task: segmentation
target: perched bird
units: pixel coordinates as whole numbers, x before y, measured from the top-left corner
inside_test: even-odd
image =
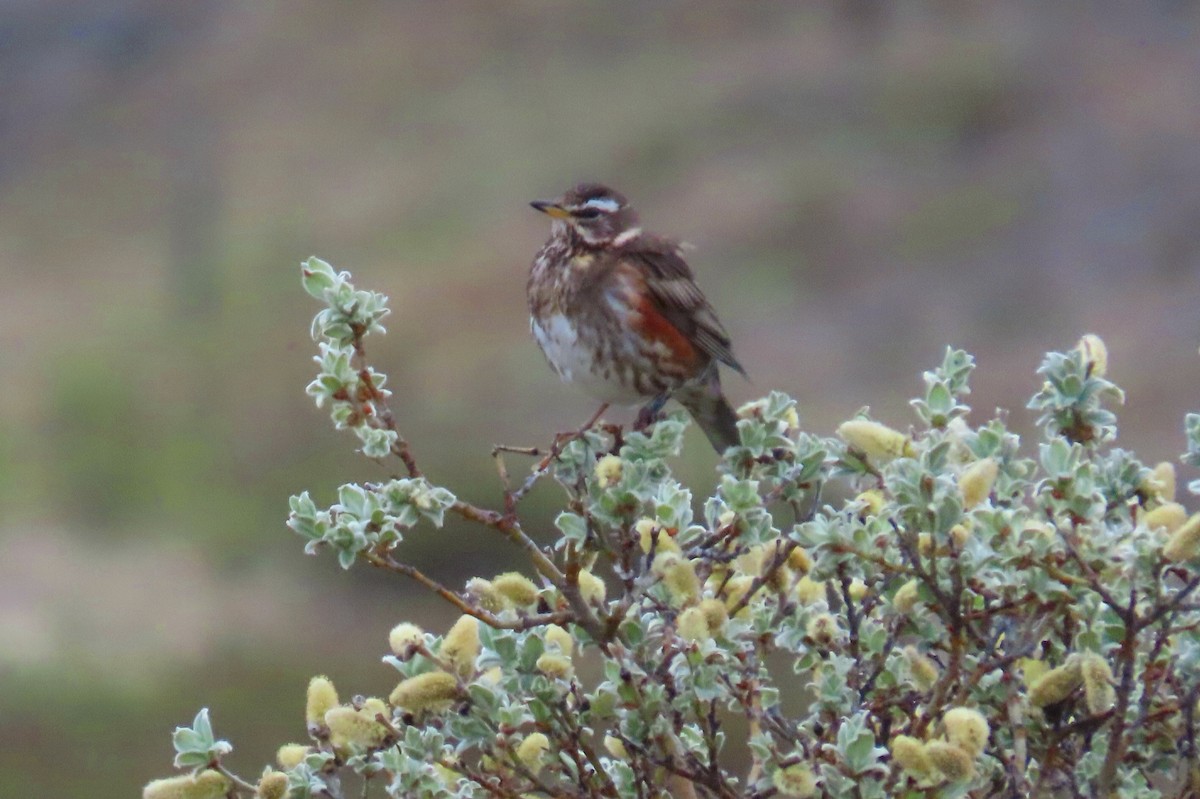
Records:
[[[642,231],[637,216],[623,195],[603,185],[584,182],[552,201],[535,201],[530,204],[552,218],[551,235],[533,261],[527,288],[532,333],[557,375],[604,403],[597,416],[610,404],[629,405],[647,403],[639,415],[639,425],[651,422],[668,398],[675,398],[691,413],[718,453],[739,442],[735,413],[722,393],[718,371],[719,362],[746,376],[732,352],[729,337],[697,284],[677,242]]]

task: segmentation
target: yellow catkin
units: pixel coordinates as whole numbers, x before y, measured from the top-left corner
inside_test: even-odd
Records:
[[[517,572],[509,572],[497,576],[490,582],[495,590],[513,604],[519,607],[525,607],[535,604],[538,598],[539,592],[538,588],[532,580]]]
[[[927,690],[933,687],[939,677],[939,669],[932,659],[922,653],[913,646],[908,644],[902,651],[909,665],[910,673],[917,684],[922,690]]]
[[[525,737],[517,747],[516,754],[519,761],[534,774],[539,773],[544,764],[549,747],[549,740],[545,734],[538,732],[534,732]]]
[[[578,577],[578,582],[581,595],[585,602],[590,605],[600,605],[605,602],[607,590],[606,585],[603,580],[587,570],[580,570]]]
[[[365,711],[348,706],[339,706],[328,711],[325,716],[325,724],[330,730],[330,742],[338,751],[347,751],[353,748],[369,748],[377,745],[383,741],[387,734],[387,729],[375,719],[376,713],[369,710]]]
[[[433,671],[410,677],[400,682],[389,696],[388,700],[391,705],[414,713],[429,710],[437,710],[446,707],[458,694],[458,680],[454,675],[441,671]]]
[[[732,611],[747,594],[754,580],[751,576],[739,575],[728,580],[724,587],[726,611]],[[744,618],[749,615],[749,602],[745,607],[741,608],[735,616],[739,618]]]
[[[214,770],[204,770],[197,774],[182,775],[152,781],[143,788],[143,799],[224,799],[230,787],[228,778]]]
[[[847,592],[850,598],[855,601],[860,601],[867,596],[869,588],[862,579],[856,578],[851,581],[847,589]]]
[[[1200,512],[1192,516],[1182,525],[1171,534],[1163,548],[1163,555],[1169,562],[1181,562],[1190,560],[1195,557],[1200,549]]]
[[[864,419],[856,419],[845,422],[838,427],[837,434],[853,448],[861,452],[872,460],[884,461],[903,456],[911,456],[913,452],[912,445],[907,436],[882,424]]]
[[[280,768],[284,770],[290,770],[301,764],[312,750],[308,746],[295,743],[291,743],[280,746],[276,754],[276,761]]]
[[[651,518],[642,518],[635,525],[634,530],[638,537],[639,545],[643,553],[649,553],[653,547],[656,552],[680,552],[680,547],[668,531]]]
[[[1082,677],[1079,659],[1071,656],[1063,665],[1046,672],[1033,682],[1029,690],[1029,700],[1032,705],[1039,707],[1043,707],[1057,703],[1067,698],[1078,688],[1082,681]]]
[[[947,740],[965,751],[973,757],[979,757],[985,749],[990,733],[989,725],[985,717],[977,709],[957,707],[946,712],[943,719]]]
[[[598,486],[602,489],[614,484],[621,479],[623,464],[621,458],[615,455],[610,454],[604,456],[597,461],[594,471]]]
[[[914,579],[905,583],[897,590],[892,599],[892,603],[896,610],[902,614],[906,615],[912,612],[916,607],[919,600],[919,581]]]
[[[324,676],[316,676],[311,679],[307,690],[306,705],[306,722],[309,727],[315,727],[324,723],[325,714],[331,709],[340,704],[336,690],[331,680]]]
[[[1168,462],[1160,462],[1154,466],[1150,473],[1142,480],[1141,489],[1147,494],[1161,502],[1173,502],[1176,497],[1176,473],[1174,464]]]
[[[1166,502],[1142,515],[1141,519],[1147,529],[1166,535],[1169,535],[1186,523],[1188,516],[1185,508],[1177,502]]]
[[[987,499],[990,494],[998,474],[998,463],[991,457],[976,461],[962,471],[959,477],[958,484],[963,500],[964,507],[970,509],[979,505]]]
[[[725,605],[721,600],[714,598],[706,598],[699,603],[698,608],[704,615],[709,632],[713,636],[720,634],[728,621],[728,611]]]
[[[1108,358],[1108,353],[1106,345],[1098,335],[1089,333],[1082,336],[1077,344],[1076,349],[1082,353],[1089,375],[1097,377],[1103,377],[1107,374]]]
[[[573,671],[573,665],[569,658],[559,654],[547,652],[541,655],[535,663],[536,668],[546,676],[555,679],[566,679],[570,677]]]
[[[826,598],[826,587],[823,581],[812,580],[808,575],[798,580],[793,590],[794,595],[799,603],[803,605],[811,605]]]
[[[424,633],[417,625],[409,623],[401,623],[392,629],[389,635],[389,645],[395,656],[401,660],[407,660],[412,657],[416,648],[424,643]]]
[[[855,502],[862,503],[863,507],[862,518],[869,518],[878,516],[882,511],[885,505],[886,501],[884,494],[880,489],[869,489],[862,492],[855,498]]]
[[[891,740],[890,751],[893,759],[906,773],[920,778],[932,776],[935,771],[925,751],[925,743],[913,737],[906,735],[899,735]]]
[[[817,644],[822,646],[826,646],[833,642],[838,634],[838,627],[836,619],[829,613],[818,613],[809,619],[806,628],[806,635]]]
[[[677,630],[679,635],[687,641],[699,642],[711,639],[710,631],[706,616],[697,605],[686,609],[679,616],[677,620]]]
[[[629,755],[627,748],[622,740],[611,735],[605,735],[603,742],[605,748],[612,757],[623,760],[629,760]]]
[[[461,677],[467,678],[475,672],[475,661],[480,652],[479,621],[471,616],[463,615],[454,624],[443,639],[439,652],[442,658],[450,664]]]
[[[974,774],[974,760],[970,754],[960,747],[946,741],[937,740],[928,742],[925,746],[925,753],[932,764],[949,782],[961,782],[970,779]]]
[[[548,648],[556,649],[560,653],[568,656],[572,653],[574,645],[574,640],[570,632],[562,626],[556,625],[548,625],[545,629],[545,638]]]
[[[266,769],[262,775],[256,787],[255,799],[285,799],[289,786],[288,775],[282,772]]]
[[[816,795],[817,788],[816,779],[810,767],[805,764],[794,764],[787,767],[776,770],[772,776],[772,784],[780,797],[793,797],[797,799],[808,799]]]
[[[1086,704],[1091,715],[1100,715],[1111,710],[1117,700],[1114,685],[1114,677],[1108,662],[1101,654],[1090,652],[1081,655],[1079,661],[1080,671],[1084,687]]]
[[[967,543],[971,536],[971,526],[969,522],[964,524],[957,524],[953,526],[949,532],[949,537],[957,549],[961,550]]]
[[[687,560],[678,558],[664,569],[662,576],[663,582],[674,606],[680,607],[695,603],[699,599],[700,591],[700,584],[693,564]]]
[[[494,587],[493,582],[479,577],[475,577],[468,580],[465,587],[466,592],[482,609],[492,613],[499,613],[511,605],[510,600]],[[536,602],[536,586],[533,586],[534,598]]]
[[[803,547],[795,547],[789,554],[787,560],[787,565],[796,572],[802,575],[806,575],[811,571],[813,564],[810,554]]]
[[[1049,665],[1044,661],[1031,658],[1023,658],[1017,661],[1017,665],[1021,668],[1022,678],[1023,683],[1028,690],[1036,681],[1049,670]]]
[[[934,552],[933,540],[931,534],[927,532],[922,532],[918,534],[918,554],[923,557],[928,557]]]

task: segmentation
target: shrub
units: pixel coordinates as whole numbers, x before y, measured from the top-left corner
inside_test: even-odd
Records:
[[[1112,447],[1121,392],[1108,378],[1104,342],[1086,335],[1073,351],[1047,354],[1030,407],[1038,413],[1042,440],[1025,452],[1001,415],[974,426],[966,420],[972,357],[951,348],[912,403],[918,423],[906,433],[859,414],[828,438],[801,429],[794,401],[777,392],[740,409],[740,444],[723,453],[719,485],[697,514],[691,492],[672,477],[669,461],[679,455],[686,420],[672,415],[642,433],[604,425],[558,439],[517,484],[497,452],[506,494],[501,508],[481,508],[426,480],[388,405],[384,377],[367,363],[364,343],[387,313],[386,297],[355,289],[347,275],[314,258],[304,264],[303,286],[325,305],[313,322],[320,372],[307,391],[374,458],[397,457],[405,476],[339,488],[337,504],[319,508],[305,492],[292,498],[288,523],[312,553],[331,550],[346,569],[362,562],[413,580],[456,607],[463,616],[442,636],[397,619],[386,661],[398,674],[391,696],[343,702],[325,677],[309,685],[307,744],[286,744],[256,786],[221,765],[230,745],[214,738],[206,711],[175,734],[176,764],[193,775],[147,786],[146,796],[200,797],[216,790],[274,796],[302,797],[359,795],[350,785],[361,780],[395,797],[779,797],[1190,796],[1200,789],[1196,734],[1199,664],[1200,517],[1182,511],[1171,464],[1143,465],[1132,453]],[[527,556],[528,571],[473,578],[459,591],[404,561],[404,537],[419,526],[440,526],[450,512],[505,538]],[[538,481],[555,480],[565,493],[553,548],[540,548],[522,522],[521,500]],[[1200,414],[1186,417],[1187,463],[1200,466]],[[821,504],[827,484],[850,498]]]

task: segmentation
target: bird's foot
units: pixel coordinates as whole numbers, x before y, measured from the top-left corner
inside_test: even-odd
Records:
[[[662,418],[662,410],[669,398],[668,394],[662,394],[653,399],[639,410],[632,429],[637,432],[643,432],[653,425]]]

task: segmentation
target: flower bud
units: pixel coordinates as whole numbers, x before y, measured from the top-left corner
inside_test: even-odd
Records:
[[[855,601],[860,601],[868,594],[868,587],[862,579],[856,578],[851,581],[847,589],[847,592],[850,598]]]
[[[970,754],[965,751],[960,747],[946,741],[936,740],[925,743],[925,753],[932,764],[949,782],[961,782],[970,779],[974,774],[974,761]]]
[[[906,735],[899,735],[891,740],[890,749],[893,760],[907,773],[918,778],[931,777],[934,773],[934,769],[925,752],[925,743],[913,737]]]
[[[990,732],[989,724],[986,719],[978,710],[964,707],[956,707],[946,712],[943,719],[947,740],[972,756],[977,758],[985,749]]]
[[[545,762],[546,754],[549,749],[549,741],[546,735],[540,732],[534,732],[525,737],[517,747],[516,754],[519,761],[535,775],[539,773]]]
[[[1082,680],[1080,664],[1077,657],[1071,656],[1063,665],[1048,671],[1036,680],[1029,689],[1029,699],[1031,704],[1038,707],[1043,707],[1061,702],[1070,696],[1079,686]]]
[[[678,558],[666,566],[662,574],[663,582],[674,606],[680,607],[695,603],[699,599],[700,591],[700,584],[693,565],[690,561]]]
[[[280,768],[286,771],[290,770],[302,763],[311,751],[310,747],[301,744],[293,743],[280,746],[276,754],[276,761]]]
[[[1103,377],[1107,374],[1108,354],[1106,346],[1102,339],[1097,334],[1084,334],[1075,348],[1083,354],[1088,376]]]
[[[1171,534],[1163,549],[1163,555],[1169,562],[1181,562],[1190,560],[1195,557],[1200,549],[1200,512],[1190,518]]]
[[[582,598],[589,605],[600,605],[605,602],[607,589],[603,580],[587,570],[580,570],[578,577],[578,584]]]
[[[939,669],[932,659],[922,653],[913,646],[908,644],[902,651],[908,662],[910,673],[917,686],[923,690],[929,690],[937,681],[939,674]]]
[[[1045,661],[1032,658],[1022,658],[1016,662],[1021,669],[1023,683],[1027,689],[1031,688],[1037,681],[1042,676],[1049,671],[1049,666]]]
[[[622,461],[619,456],[608,454],[599,459],[596,464],[594,471],[598,486],[601,488],[605,488],[619,481],[622,473]]]
[[[417,647],[424,643],[424,634],[419,626],[409,623],[401,623],[392,629],[389,635],[389,646],[396,657],[402,661],[406,661],[412,657]]]
[[[400,682],[390,695],[388,700],[391,705],[415,713],[428,710],[441,710],[448,706],[450,702],[458,696],[458,680],[451,674],[441,671],[432,671],[410,677]]]
[[[255,799],[286,799],[289,787],[288,775],[280,771],[273,771],[268,768],[263,773],[256,787]]]
[[[1141,518],[1146,527],[1151,530],[1156,530],[1168,536],[1185,523],[1188,518],[1186,510],[1181,504],[1172,501],[1166,502],[1143,514]]]
[[[699,602],[698,609],[703,613],[709,633],[713,636],[719,635],[724,628],[728,620],[728,612],[726,606],[720,599],[708,598]]]
[[[820,646],[827,646],[835,640],[839,631],[836,619],[830,613],[819,613],[810,618],[806,626],[806,633],[808,637]]]
[[[629,753],[623,741],[616,737],[609,735],[605,735],[603,742],[605,748],[612,757],[623,760],[629,760]]]
[[[897,590],[892,599],[892,603],[896,610],[905,615],[910,614],[915,608],[919,600],[919,581],[915,578],[905,583]]]
[[[1147,476],[1143,480],[1140,486],[1143,492],[1165,503],[1174,501],[1176,494],[1176,474],[1174,465],[1169,462],[1161,462],[1156,464]]]
[[[798,602],[803,605],[811,605],[826,598],[826,589],[824,581],[816,581],[807,576],[803,576],[795,585],[793,592]]]
[[[514,605],[521,607],[526,607],[536,603],[539,595],[539,589],[533,581],[518,572],[508,572],[495,577],[491,582],[493,588]]]
[[[640,547],[643,552],[648,554],[653,547],[656,553],[665,552],[680,552],[680,547],[673,537],[669,534],[668,530],[660,525],[655,520],[648,518],[642,518],[635,525],[634,529],[638,537]]]
[[[224,799],[229,789],[229,780],[222,773],[208,769],[195,774],[189,774],[155,780],[147,784],[143,790],[143,799]]]
[[[727,611],[731,611],[745,597],[754,581],[752,577],[744,575],[739,575],[729,579],[724,585],[725,603]],[[737,617],[742,618],[748,615],[749,603],[738,612]]]
[[[493,582],[482,578],[475,577],[468,580],[465,587],[466,594],[476,602],[480,608],[491,613],[499,613],[508,607],[510,603],[507,597],[495,588]],[[536,599],[536,585],[533,589]]]
[[[546,652],[538,658],[535,665],[538,670],[548,677],[555,679],[568,679],[573,672],[573,666],[570,658],[559,654]]]
[[[772,776],[772,784],[780,797],[794,797],[798,799],[809,799],[817,794],[816,779],[810,767],[805,764],[795,764],[776,770]]]
[[[316,727],[324,723],[325,714],[331,709],[339,705],[338,695],[332,682],[326,676],[316,676],[311,679],[307,690],[306,713],[306,722],[309,727]]]
[[[1079,665],[1085,692],[1085,701],[1091,715],[1100,715],[1109,711],[1115,705],[1116,697],[1113,674],[1107,661],[1100,653],[1088,652],[1080,656]]]
[[[864,507],[863,514],[864,517],[871,517],[878,516],[883,509],[885,504],[885,498],[883,492],[878,489],[869,489],[862,492],[856,497],[855,501],[863,503]]]
[[[473,616],[462,615],[447,633],[442,642],[439,652],[440,656],[450,664],[461,677],[467,678],[475,672],[475,661],[480,652],[479,622]]]
[[[544,637],[548,648],[554,648],[560,653],[569,656],[571,655],[574,647],[574,639],[570,632],[562,626],[552,624],[546,627]]]
[[[954,525],[949,532],[949,536],[957,550],[961,550],[969,540],[971,536],[971,527],[968,519],[967,523]]]
[[[795,547],[789,554],[787,560],[787,565],[796,572],[802,575],[806,575],[811,571],[813,564],[812,558],[804,548],[800,547]]]
[[[711,638],[709,627],[705,614],[698,606],[692,606],[683,611],[677,619],[677,630],[679,635],[686,640],[696,642],[705,641]]]
[[[387,728],[375,720],[375,712],[359,710],[349,706],[339,706],[329,710],[325,715],[324,722],[330,732],[329,740],[336,750],[343,753],[357,749],[364,749],[376,746],[383,741],[387,734]]]
[[[913,455],[912,445],[907,436],[882,424],[864,419],[856,419],[841,423],[836,433],[854,449],[859,451],[872,460],[885,461],[900,457]]]
[[[962,471],[958,481],[959,489],[962,495],[964,508],[969,509],[976,507],[988,498],[998,474],[998,463],[992,458],[988,457],[974,462]]]

